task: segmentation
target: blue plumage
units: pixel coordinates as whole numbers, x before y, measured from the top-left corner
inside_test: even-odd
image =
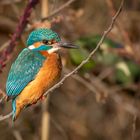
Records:
[[[40,47],[32,49],[34,51],[46,51],[52,48],[51,46],[45,45],[41,45]]]
[[[35,43],[36,42],[42,41],[45,40],[52,40],[53,39],[58,42],[61,41],[61,40],[58,34],[55,32],[49,29],[43,28],[39,28],[41,29],[37,29],[34,31],[30,33],[32,34],[30,34],[28,39],[27,42],[27,46],[29,46]]]
[[[38,72],[42,65],[44,60],[45,60],[45,57],[43,56],[38,52],[29,50],[28,48],[25,48],[19,55],[15,62],[13,63],[10,71],[9,74],[6,85],[6,90],[7,96],[11,98],[15,98],[27,85],[29,82],[33,80]]]

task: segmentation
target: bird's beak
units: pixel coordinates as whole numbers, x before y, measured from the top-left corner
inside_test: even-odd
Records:
[[[59,48],[60,47],[71,49],[71,48],[74,49],[80,48],[78,46],[73,44],[69,42],[59,42],[58,46],[59,44]]]

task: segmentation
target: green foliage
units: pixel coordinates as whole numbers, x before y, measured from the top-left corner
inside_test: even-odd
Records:
[[[76,65],[78,65],[85,59],[86,59],[89,54],[89,52],[85,49],[81,47],[82,48],[75,50],[77,49],[73,50],[75,49],[71,50],[70,49],[70,54],[72,62]],[[95,64],[93,60],[88,60],[90,61],[83,66],[83,70],[85,71],[93,69],[93,68]]]
[[[117,81],[122,84],[129,84],[135,81],[140,78],[140,66],[134,63],[133,61],[128,60],[126,61],[122,61],[117,63],[116,68],[116,74],[115,76]]]
[[[93,35],[95,36],[90,36],[81,38],[77,40],[76,44],[81,47],[77,50],[70,50],[70,56],[73,63],[73,64],[78,65],[89,55],[89,51],[94,49],[101,38],[101,36],[99,35]],[[103,60],[105,64],[109,64],[114,62],[115,60],[116,62],[117,56],[111,54],[105,53],[101,54],[103,55],[97,55],[97,59],[102,62]],[[95,65],[95,62],[92,60],[91,59],[88,63],[83,66],[83,70],[85,71],[93,69]],[[108,39],[105,39],[104,44],[103,42],[102,47],[110,47],[114,46],[115,48],[116,42],[115,44],[112,40]]]
[[[116,54],[105,52],[101,53],[97,55],[97,60],[98,62],[103,64],[106,65],[114,65],[117,61],[118,63],[119,58],[120,60],[119,56],[116,55]]]
[[[91,49],[95,48],[98,43],[100,40],[102,36],[100,35],[92,35],[90,36],[89,36],[81,38],[77,41],[80,46],[85,47],[89,49]],[[101,47],[101,50],[103,46],[106,46],[106,48],[110,47],[111,48],[121,48],[122,47],[121,44],[115,42],[108,38],[106,38],[103,43]]]
[[[129,84],[136,81],[138,79],[140,79],[140,66],[136,64],[132,61],[127,59],[125,59],[117,54],[118,53],[113,53],[109,50],[116,49],[120,49],[124,47],[120,44],[110,39],[106,38],[100,48],[96,54],[95,59],[96,57],[96,63],[92,60],[88,61],[90,62],[84,65],[82,70],[85,71],[89,70],[96,69],[95,64],[98,66],[98,64],[102,65],[105,67],[111,67],[115,69],[115,73],[112,75],[114,80],[115,81],[123,85]],[[70,54],[73,64],[78,65],[86,58],[87,58],[90,52],[95,48],[99,41],[100,41],[101,37],[100,35],[92,35],[90,36],[81,38],[77,40],[77,45],[81,46],[80,47],[79,49],[75,50],[70,50]]]

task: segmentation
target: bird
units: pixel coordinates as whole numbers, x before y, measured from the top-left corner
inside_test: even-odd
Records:
[[[18,117],[20,113],[23,109],[36,103],[43,98],[44,93],[57,82],[61,75],[62,68],[61,57],[59,53],[59,51],[63,48],[77,48],[79,47],[69,42],[65,42],[61,40],[60,36],[54,31],[52,29],[44,28],[38,28],[31,32],[28,37],[26,45],[27,47],[22,50],[16,59],[11,66],[6,83],[6,89],[7,101],[12,100],[12,120],[15,121]]]

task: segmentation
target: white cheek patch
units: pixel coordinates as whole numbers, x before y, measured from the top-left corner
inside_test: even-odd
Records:
[[[49,49],[48,52],[50,54],[58,51],[60,48],[51,48],[53,49]]]
[[[31,45],[28,47],[30,50],[35,49],[35,46],[33,45]]]

